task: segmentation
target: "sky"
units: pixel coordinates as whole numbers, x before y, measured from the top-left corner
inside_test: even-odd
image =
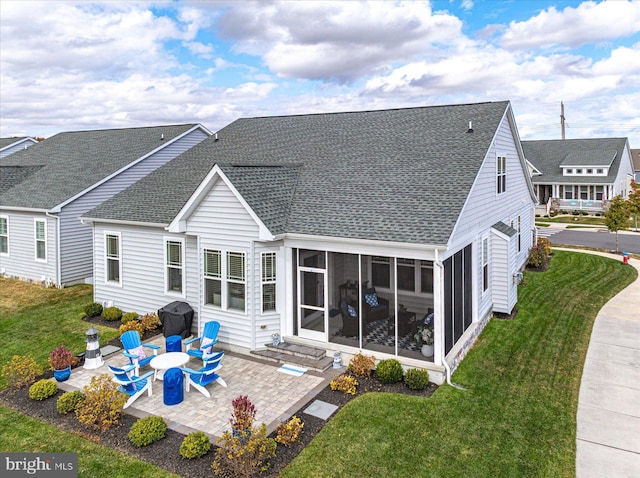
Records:
[[[632,148],[640,148],[640,1],[479,0],[397,1],[167,1],[4,1],[0,2],[0,136],[28,135],[46,137],[65,131],[189,123],[200,123],[214,132],[241,117],[367,110],[511,100],[521,139],[561,139],[560,106],[564,102],[567,138],[628,137]]]

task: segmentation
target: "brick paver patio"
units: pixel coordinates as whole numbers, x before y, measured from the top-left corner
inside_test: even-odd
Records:
[[[212,397],[207,398],[193,387],[184,396],[184,401],[178,405],[168,406],[163,404],[163,382],[159,379],[152,384],[152,397],[148,397],[146,393],[138,398],[125,412],[138,417],[157,415],[163,417],[171,429],[186,434],[195,431],[204,431],[214,440],[221,436],[223,432],[230,429],[229,420],[232,412],[231,401],[241,395],[247,395],[257,409],[256,424],[267,423],[267,433],[271,433],[280,422],[287,419],[312,400],[315,395],[327,385],[334,375],[334,371],[330,369],[322,374],[310,371],[299,377],[279,372],[279,364],[266,362],[244,355],[226,351],[219,374],[227,384],[225,388],[214,382],[207,387]],[[110,372],[106,365],[122,366],[129,362],[119,351],[104,358],[105,365],[97,369],[76,368],[72,372],[70,379],[59,384],[60,388],[67,390],[81,389],[90,382],[92,376]],[[164,352],[164,337],[160,335],[148,342],[161,347],[159,353]],[[194,358],[185,366],[196,370],[201,367],[201,361]],[[141,373],[154,370],[148,366],[141,369]]]

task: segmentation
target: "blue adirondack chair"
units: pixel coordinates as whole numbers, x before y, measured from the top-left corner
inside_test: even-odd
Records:
[[[129,360],[135,369],[135,375],[139,375],[139,368],[148,364],[157,354],[160,347],[155,345],[147,344],[142,344],[139,332],[135,330],[131,330],[124,333],[120,338],[124,350],[123,353]],[[146,348],[152,351],[152,355],[147,355],[144,348]]]
[[[205,324],[202,336],[183,341],[186,346],[186,353],[189,355],[203,360],[210,355],[217,353],[213,350],[213,346],[218,342],[217,337],[220,327],[220,323],[216,321],[210,321]],[[191,348],[195,341],[199,341],[199,348]]]
[[[123,408],[127,408],[139,397],[146,391],[148,392],[148,396],[152,396],[152,382],[150,379],[154,372],[148,372],[144,375],[140,377],[128,374],[136,368],[130,364],[122,368],[115,367],[111,365],[108,366],[114,376],[113,380],[120,385],[119,390],[124,393],[130,396]]]
[[[216,372],[222,367],[221,360],[225,353],[221,351],[204,358],[204,366],[198,370],[194,370],[187,367],[182,367],[187,379],[186,386],[186,391],[189,392],[190,386],[194,387],[208,398],[210,397],[210,393],[205,387],[214,381],[224,387],[228,387],[226,383]]]

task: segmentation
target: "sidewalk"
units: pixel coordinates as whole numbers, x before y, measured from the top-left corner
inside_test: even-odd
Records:
[[[580,478],[601,477],[640,477],[640,282],[639,278],[613,298],[599,311],[594,324],[584,366],[580,389],[577,416],[576,476]],[[582,251],[620,260],[620,256],[600,252]],[[630,259],[630,264],[640,272],[640,260]]]

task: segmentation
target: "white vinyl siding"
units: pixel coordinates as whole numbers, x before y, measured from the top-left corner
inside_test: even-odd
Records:
[[[105,259],[106,281],[112,283],[121,284],[121,273],[122,269],[121,264],[121,237],[120,233],[115,233],[112,232],[105,234]]]
[[[9,221],[8,216],[0,216],[0,255],[9,255]]]
[[[271,252],[261,254],[261,273],[262,295],[262,313],[266,312],[275,311],[277,303],[276,296],[276,253]]]
[[[175,239],[165,239],[165,290],[169,293],[174,293],[182,296],[184,291],[184,282],[185,278],[184,271],[184,241],[181,239]]]
[[[34,240],[35,256],[35,260],[45,262],[47,261],[47,240],[46,221],[37,219],[34,222]]]
[[[208,136],[203,131],[197,129],[124,171],[63,207],[60,213],[60,253],[61,283],[71,283],[79,281],[92,276],[93,249],[91,227],[81,223],[79,218],[87,212],[128,187],[177,156],[200,142]]]
[[[96,248],[94,298],[98,302],[111,301],[124,311],[134,311],[140,314],[153,312],[176,300],[185,301],[193,307],[195,314],[193,325],[195,330],[197,323],[200,270],[196,266],[199,262],[196,239],[192,237],[184,237],[184,292],[182,296],[166,292],[165,271],[166,239],[176,240],[172,237],[168,237],[162,228],[146,227],[131,225],[119,225],[118,229],[122,238],[121,287],[115,287],[106,281],[105,260],[105,232],[114,232],[114,225],[97,224],[94,229],[95,244]]]

